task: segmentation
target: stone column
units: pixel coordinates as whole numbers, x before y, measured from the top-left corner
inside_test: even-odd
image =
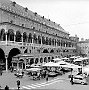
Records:
[[[24,59],[25,67],[25,71],[26,69],[26,59]]]
[[[16,32],[14,32],[14,42],[15,44],[16,36]]]
[[[7,30],[5,36],[6,34],[6,46],[7,44]]]
[[[22,47],[23,45],[23,34],[21,35],[22,37]]]

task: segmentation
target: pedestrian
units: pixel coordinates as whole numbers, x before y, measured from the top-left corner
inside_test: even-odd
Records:
[[[73,75],[71,75],[71,80],[70,81],[73,86]]]
[[[18,90],[19,90],[20,86],[20,80],[17,80],[17,84]]]
[[[9,90],[9,88],[6,84],[5,89],[5,90]]]
[[[48,81],[48,71],[46,71],[46,81]]]

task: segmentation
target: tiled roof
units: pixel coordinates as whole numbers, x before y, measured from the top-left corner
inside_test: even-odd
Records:
[[[69,33],[65,31],[59,24],[52,22],[52,21],[45,18],[43,17],[42,19],[42,16],[41,16],[36,13],[36,14],[35,16],[35,12],[33,12],[29,10],[25,11],[25,8],[17,4],[16,3],[16,2],[13,3],[12,1],[8,0],[0,0],[0,8],[5,9],[5,10],[10,11],[19,15],[21,15],[25,17],[27,17],[31,19],[35,20],[39,22],[47,25],[54,28],[66,33]],[[15,6],[12,5],[15,4]]]

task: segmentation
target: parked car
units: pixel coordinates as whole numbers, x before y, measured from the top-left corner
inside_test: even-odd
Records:
[[[18,77],[22,77],[21,78],[24,76],[24,72],[17,71],[14,75]]]
[[[84,85],[86,84],[87,86],[88,82],[87,80],[84,76],[80,75],[76,75],[74,76],[73,77],[73,84],[78,83]]]

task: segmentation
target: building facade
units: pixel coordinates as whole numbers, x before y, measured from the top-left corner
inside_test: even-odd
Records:
[[[89,39],[85,39],[87,40],[82,40],[77,43],[77,50],[79,55],[84,56],[88,56],[89,58]]]
[[[69,33],[64,30],[60,25],[54,22],[49,19],[47,19],[43,16],[38,15],[36,12],[29,11],[27,7],[25,8],[19,5],[15,2],[8,0],[0,0],[0,55],[0,62],[6,63],[5,64],[7,70],[11,65],[12,57],[18,54],[21,54],[28,53],[32,55],[33,55],[34,59],[34,63],[33,61],[34,64],[36,60],[38,62],[36,63],[41,63],[50,61],[52,58],[61,57],[69,57],[75,55],[76,55],[76,46],[78,38],[76,37],[69,37]],[[29,61],[31,61],[30,59]]]

